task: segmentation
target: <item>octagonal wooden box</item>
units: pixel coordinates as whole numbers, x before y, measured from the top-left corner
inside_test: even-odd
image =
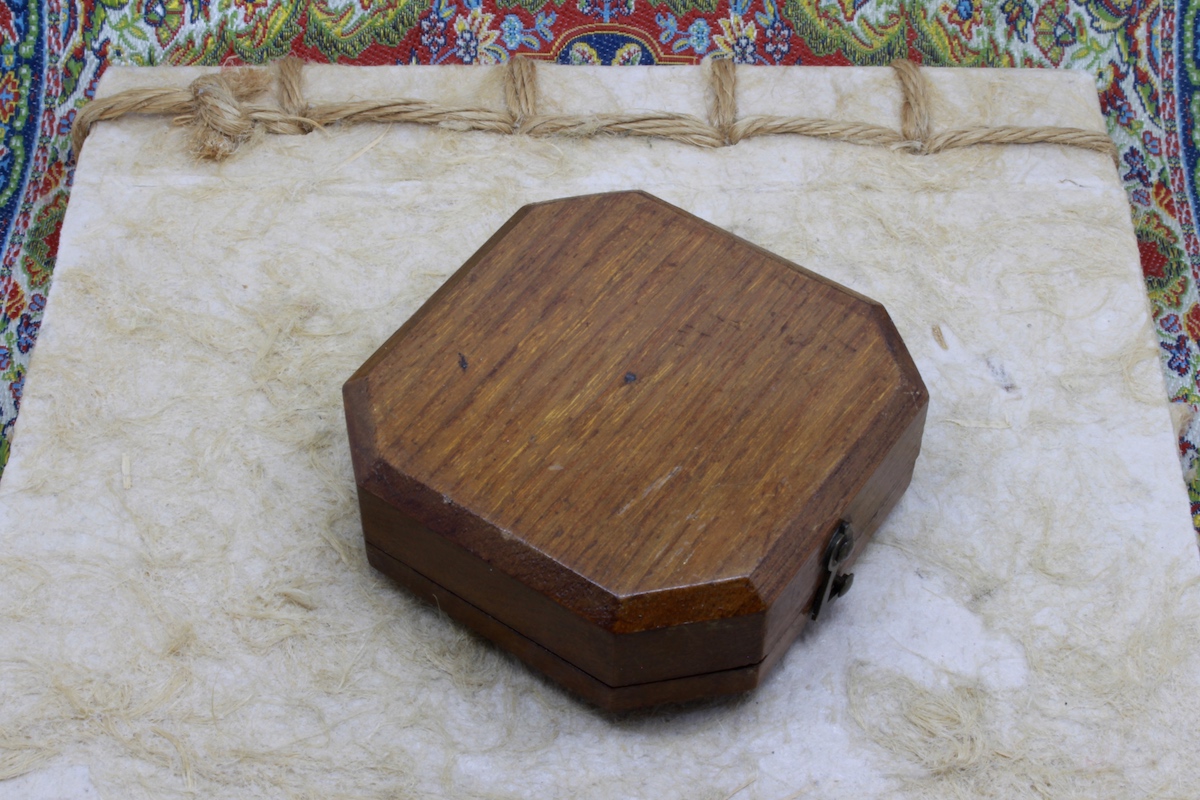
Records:
[[[343,389],[369,563],[473,629],[602,708],[625,709],[744,691],[757,685],[811,617],[849,586],[845,570],[907,486],[920,445],[929,395],[884,307],[642,192],[577,197],[527,206],[519,211],[359,369]]]

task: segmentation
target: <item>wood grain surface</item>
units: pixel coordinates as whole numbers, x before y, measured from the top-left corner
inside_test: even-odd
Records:
[[[795,637],[822,576],[819,556],[839,519],[850,518],[862,544],[906,487],[919,446],[928,394],[884,308],[644,193],[628,192],[574,198],[524,207],[345,384],[347,421],[369,543],[612,687],[756,664]]]

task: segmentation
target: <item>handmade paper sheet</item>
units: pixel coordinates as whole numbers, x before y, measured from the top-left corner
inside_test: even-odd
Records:
[[[129,117],[94,128],[77,169],[56,275],[0,497],[0,770],[0,798],[51,796],[331,797],[1189,797],[1200,782],[1200,662],[1195,583],[1200,571],[1125,195],[1111,160],[1100,152],[1050,145],[969,147],[932,155],[783,134],[712,149],[652,138],[505,135],[412,125],[334,127],[302,136],[258,135],[219,165],[194,159],[185,132],[161,117]],[[909,491],[856,564],[854,590],[805,633],[759,691],[736,698],[618,718],[596,712],[371,571],[365,561],[339,392],[344,379],[521,205],[554,197],[638,187],[885,304],[932,394],[925,439]],[[933,127],[1048,125],[1104,131],[1093,84],[1080,72],[927,70]],[[798,115],[899,127],[900,91],[889,69],[738,69],[738,115]],[[564,115],[642,109],[706,115],[709,78],[702,68],[539,69],[543,108]],[[398,96],[503,110],[501,69],[308,67],[304,87],[309,103]],[[102,96],[138,86],[186,86],[201,70],[114,70],[101,85]]]

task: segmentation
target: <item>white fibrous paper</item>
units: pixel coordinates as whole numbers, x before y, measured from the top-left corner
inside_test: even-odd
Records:
[[[336,127],[302,136],[261,135],[219,166],[189,156],[186,133],[162,117],[128,117],[93,130],[77,170],[49,301],[0,495],[0,779],[0,797],[522,798],[1190,798],[1200,784],[1200,636],[1196,584],[1200,569],[1126,196],[1107,155],[1055,146],[978,146],[930,156],[785,135],[710,150],[648,137],[536,138],[408,125]],[[370,569],[365,559],[340,393],[344,380],[522,204],[623,188],[644,190],[886,305],[932,395],[922,449],[909,490],[856,563],[854,589],[800,637],[762,687],[747,695],[620,717],[600,714]],[[934,130],[973,125],[1062,125],[1104,131],[1092,79],[1070,71],[930,70]],[[739,114],[801,114],[899,127],[900,90],[888,69],[746,68],[739,70]],[[570,114],[650,109],[705,115],[705,79],[698,68],[541,68],[545,110]],[[304,77],[310,103],[403,96],[502,109],[500,71],[481,68],[309,68]],[[109,69],[100,94],[147,86],[187,86],[200,69]]]

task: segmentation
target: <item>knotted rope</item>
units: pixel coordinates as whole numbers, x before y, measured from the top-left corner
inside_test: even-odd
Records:
[[[1105,133],[1074,128],[1047,126],[985,126],[932,132],[928,81],[918,66],[904,59],[892,63],[902,94],[900,130],[866,123],[793,116],[754,116],[737,119],[737,72],[732,60],[711,60],[708,66],[708,119],[681,113],[651,112],[564,115],[540,114],[536,62],[519,57],[509,60],[504,73],[505,111],[453,106],[406,98],[309,105],[303,95],[303,61],[291,57],[274,63],[270,71],[248,68],[231,69],[199,77],[186,89],[133,89],[90,102],[77,116],[72,135],[77,155],[94,124],[132,114],[173,116],[173,123],[191,127],[191,148],[200,159],[220,161],[234,154],[243,143],[260,134],[301,135],[333,124],[406,123],[507,134],[586,136],[605,134],[660,137],[701,147],[725,147],[756,136],[792,134],[924,154],[977,145],[1056,144],[1106,153],[1117,163],[1117,149]],[[262,102],[273,81],[275,102]]]

